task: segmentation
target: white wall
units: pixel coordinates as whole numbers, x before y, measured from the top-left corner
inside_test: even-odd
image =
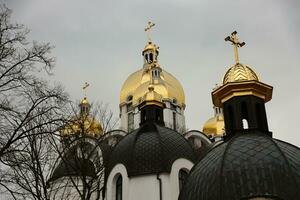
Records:
[[[174,162],[171,169],[171,173],[160,173],[157,178],[157,174],[153,174],[137,176],[128,178],[126,169],[124,165],[120,164],[116,165],[113,169],[108,177],[106,194],[107,200],[115,200],[115,187],[117,177],[121,174],[123,179],[123,200],[159,200],[160,190],[159,182],[158,177],[160,178],[162,183],[161,187],[162,191],[162,200],[173,200],[178,199],[179,193],[179,187],[178,174],[180,169],[190,170],[194,164],[190,161],[186,159],[180,158]]]

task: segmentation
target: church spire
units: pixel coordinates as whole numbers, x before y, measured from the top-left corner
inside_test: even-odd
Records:
[[[157,60],[159,53],[158,49],[160,48],[157,46],[152,42],[151,33],[150,33],[152,29],[155,25],[154,23],[150,22],[148,22],[148,26],[145,29],[145,31],[147,34],[148,41],[142,53],[142,54],[144,57],[144,67],[152,67],[159,66],[158,64],[158,60]]]
[[[84,97],[81,101],[79,105],[80,109],[80,113],[81,115],[85,115],[85,116],[89,115],[91,105],[90,104],[87,98],[87,88],[90,86],[86,81],[84,85],[82,88],[84,93]]]

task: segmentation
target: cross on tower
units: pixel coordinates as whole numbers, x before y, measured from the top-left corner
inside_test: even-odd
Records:
[[[85,83],[82,89],[83,89],[85,97],[87,96],[86,92],[88,87],[91,85],[86,82]]]
[[[151,36],[150,35],[151,29],[156,25],[150,21],[149,20],[147,27],[143,30],[145,30],[146,33],[147,31],[148,42],[151,42]]]
[[[225,41],[230,41],[231,43],[234,47],[235,63],[239,63],[238,48],[244,46],[245,44],[245,42],[239,42],[237,35],[237,31],[235,31],[231,33],[231,36],[227,36],[225,39]]]

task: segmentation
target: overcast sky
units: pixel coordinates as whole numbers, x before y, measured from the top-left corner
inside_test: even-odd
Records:
[[[119,95],[122,84],[131,73],[141,68],[143,63],[141,52],[146,42],[146,36],[144,29],[149,19],[157,24],[152,34],[153,41],[160,46],[159,62],[163,68],[174,75],[181,83],[185,91],[187,106],[185,112],[188,129],[201,129],[206,120],[213,116],[213,112],[210,93],[216,83],[220,83],[225,72],[232,65],[234,60],[232,46],[224,42],[224,38],[236,29],[240,40],[246,42],[246,46],[240,49],[240,62],[249,65],[257,72],[264,83],[274,86],[273,99],[267,105],[269,127],[275,138],[287,141],[300,147],[300,106],[300,11],[300,2],[296,0],[221,0],[217,1],[209,0],[151,0],[147,1],[141,0],[44,0],[2,0],[9,8],[13,9],[13,20],[26,25],[31,31],[28,39],[52,43],[56,47],[51,54],[56,57],[56,67],[52,79],[62,84],[73,100],[78,100],[83,97],[82,86],[85,81],[89,82],[91,86],[88,91],[88,95],[91,101],[101,101],[109,103],[111,108],[118,117],[119,107]]]

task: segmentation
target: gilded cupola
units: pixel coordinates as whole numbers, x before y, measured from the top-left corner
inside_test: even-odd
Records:
[[[74,116],[68,121],[67,120],[66,124],[60,132],[61,135],[66,137],[67,136],[81,135],[81,136],[85,135],[87,136],[98,137],[103,134],[103,129],[100,123],[96,120],[94,116],[92,116],[90,112],[91,106],[86,96],[86,94],[83,99],[80,101],[79,106],[80,113]],[[90,85],[86,83],[85,82],[85,86],[83,87],[84,91]]]
[[[264,100],[264,102],[268,102],[272,97],[272,86],[267,85],[260,81],[259,77],[254,70],[250,68],[250,67],[239,62],[238,48],[244,46],[246,42],[239,42],[239,41],[236,35],[237,33],[235,30],[231,35],[225,38],[225,41],[230,41],[234,48],[235,64],[227,70],[224,76],[223,81],[223,85],[217,88],[212,92],[212,96],[214,105],[218,107],[222,107],[222,104],[226,101],[234,97],[239,96],[253,95],[258,97]]]
[[[153,78],[152,86],[157,93],[162,96],[162,99],[168,101],[173,102],[181,108],[185,109],[185,95],[182,86],[178,80],[174,76],[163,69],[158,62],[159,48],[156,44],[153,43],[150,37],[150,31],[154,24],[150,22],[145,30],[148,34],[148,40],[142,52],[143,59],[144,61],[143,68],[131,74],[124,83],[121,89],[120,96],[120,107],[128,103],[128,98],[134,107],[140,104],[143,97],[148,91],[148,87],[152,78]]]
[[[212,137],[220,137],[224,136],[225,130],[224,119],[223,115],[222,108],[216,107],[214,105],[214,110],[215,112],[214,117],[213,117],[206,121],[204,125],[203,124],[202,132],[206,135]]]
[[[257,74],[248,66],[244,65],[239,62],[238,52],[238,48],[244,46],[244,42],[239,42],[236,30],[231,35],[225,38],[225,41],[230,41],[234,48],[235,63],[225,74],[222,86],[216,88],[212,93],[212,97],[214,106],[222,108],[224,113],[225,131],[225,137],[226,139],[230,138],[242,130],[249,129],[254,130],[259,130],[271,136],[271,132],[269,132],[265,108],[265,103],[272,99],[272,95],[273,87],[260,81]]]

